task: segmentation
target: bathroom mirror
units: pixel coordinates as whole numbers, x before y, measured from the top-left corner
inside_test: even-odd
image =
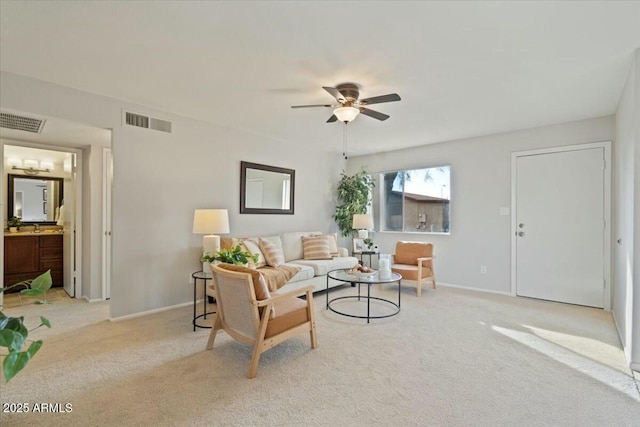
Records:
[[[52,225],[56,224],[58,218],[60,207],[63,201],[63,178],[18,175],[8,174],[7,219],[17,215],[22,218],[23,223],[28,224],[48,224]]]
[[[241,161],[240,214],[294,214],[294,200],[295,170]]]

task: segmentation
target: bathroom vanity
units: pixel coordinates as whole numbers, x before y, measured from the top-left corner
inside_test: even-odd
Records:
[[[8,286],[21,281],[33,279],[47,270],[51,270],[52,286],[63,286],[63,235],[59,233],[47,233],[20,232],[16,233],[5,233],[4,238],[4,287]]]

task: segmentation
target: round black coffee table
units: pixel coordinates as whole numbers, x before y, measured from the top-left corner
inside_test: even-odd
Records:
[[[348,270],[340,269],[338,270],[333,270],[327,273],[326,309],[341,315],[350,317],[367,319],[367,324],[372,319],[377,319],[389,317],[396,315],[400,312],[401,296],[401,282],[402,276],[396,273],[392,272],[387,276],[381,278],[379,271],[369,275],[355,274],[349,273]],[[349,300],[351,299],[358,299],[356,300],[366,299],[367,303],[367,314],[366,316],[340,311],[332,307],[332,303],[341,300]],[[371,296],[371,286],[376,285],[390,283],[395,283],[396,281],[398,285],[398,296],[397,303],[393,301],[383,298]],[[353,286],[357,285],[357,295],[340,296],[329,300],[329,280],[334,280],[349,283]],[[371,315],[370,305],[372,300],[379,301],[385,304],[392,306],[394,312],[384,315]],[[366,296],[360,294],[360,285],[367,285],[367,292]]]

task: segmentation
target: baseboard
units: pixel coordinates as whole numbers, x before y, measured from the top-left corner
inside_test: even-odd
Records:
[[[630,370],[631,368],[634,372],[635,371],[640,374],[640,363],[636,363],[632,362],[630,364]]]
[[[193,306],[193,301],[183,303],[174,305],[150,310],[123,316],[113,317],[109,318],[109,320],[114,322],[118,321],[127,320],[148,315],[166,311],[187,306]]]
[[[453,284],[440,282],[437,282],[437,286],[440,287],[440,286],[445,287],[461,289],[465,290],[482,292],[486,293],[497,294],[507,296],[515,296],[508,292],[498,291],[472,287]],[[428,285],[429,283],[427,280],[426,284]],[[424,283],[423,288],[424,290]]]
[[[105,300],[101,298],[95,299],[90,299],[86,296],[83,296],[79,299],[85,299],[87,302],[92,303],[100,302],[105,301]]]

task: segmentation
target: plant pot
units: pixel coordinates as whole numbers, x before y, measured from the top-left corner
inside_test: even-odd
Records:
[[[12,233],[17,233],[18,231],[18,227],[9,227],[9,232]]]

